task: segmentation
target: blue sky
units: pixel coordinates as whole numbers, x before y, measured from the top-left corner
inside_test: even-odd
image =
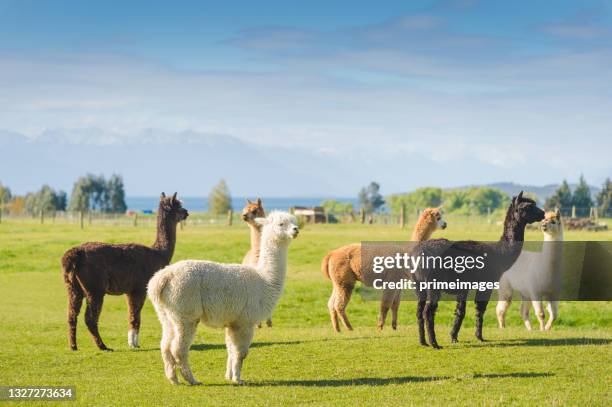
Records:
[[[50,131],[77,132],[96,128],[94,139],[70,141],[105,144],[120,142],[152,128],[167,132],[192,131],[231,137],[258,145],[307,150],[336,161],[348,155],[382,163],[417,154],[428,158],[434,171],[437,162],[456,169],[458,175],[449,184],[501,180],[537,184],[557,182],[564,177],[574,180],[583,172],[592,183],[599,183],[612,172],[609,156],[612,145],[612,15],[610,1],[514,1],[483,2],[470,0],[391,2],[251,2],[188,2],[0,1],[0,130],[21,133],[35,140]],[[406,190],[435,180],[425,177],[405,183]],[[121,163],[110,163],[121,173]]]

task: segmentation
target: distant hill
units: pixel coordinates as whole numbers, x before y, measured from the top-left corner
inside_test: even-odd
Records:
[[[559,188],[560,184],[552,184],[540,186],[517,184],[510,182],[498,182],[483,185],[489,187],[496,188],[511,196],[517,195],[521,191],[530,192],[536,195],[539,202],[543,203],[549,196],[553,195],[557,188]],[[590,186],[591,194],[593,198],[599,193],[599,188],[594,186]],[[578,185],[570,183],[570,187],[573,191]]]

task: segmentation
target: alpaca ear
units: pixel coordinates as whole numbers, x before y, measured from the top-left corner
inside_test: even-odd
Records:
[[[268,223],[266,218],[258,217],[259,218],[255,218],[254,221],[257,225],[262,226],[266,225]]]
[[[164,192],[162,192],[160,198],[160,199],[164,199],[166,196]]]
[[[246,199],[246,203],[248,204],[252,204],[252,203],[247,197]]]
[[[518,200],[520,201],[523,197],[523,191],[522,191],[518,194],[517,199]]]
[[[561,219],[561,213],[559,207],[556,207],[555,212],[555,216],[559,219]]]
[[[261,197],[260,199],[258,196],[257,201],[257,205],[261,207],[262,205]]]
[[[177,193],[178,192],[175,192],[172,197],[172,200],[173,202],[176,201]]]

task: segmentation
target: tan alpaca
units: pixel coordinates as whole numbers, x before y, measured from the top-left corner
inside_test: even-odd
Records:
[[[243,258],[242,265],[246,265],[256,267],[258,263],[260,255],[261,233],[262,226],[256,223],[255,218],[265,218],[265,212],[260,198],[259,197],[255,203],[247,199],[246,204],[242,211],[242,219],[249,225],[250,231],[250,241],[251,245],[250,249]],[[269,328],[273,325],[271,319],[267,319],[266,324]],[[257,326],[261,328],[261,322]]]
[[[328,307],[332,324],[335,331],[339,333],[338,315],[348,330],[353,330],[346,314],[346,309],[356,282],[362,281],[361,268],[361,245],[357,243],[347,245],[331,251],[324,257],[321,267],[323,274],[332,281],[333,290],[328,303]],[[421,241],[429,239],[433,232],[438,228],[444,229],[446,225],[439,208],[427,208],[421,214],[414,228],[411,241]],[[392,325],[395,330],[397,326],[397,314],[401,295],[401,290],[388,290],[383,293],[378,323],[378,327],[382,329],[387,312],[391,307],[392,313]]]

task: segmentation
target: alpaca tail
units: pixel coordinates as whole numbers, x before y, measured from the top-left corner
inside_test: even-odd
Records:
[[[329,272],[329,262],[332,253],[328,253],[323,259],[321,265],[321,270],[323,274],[327,279],[331,279]]]
[[[161,270],[156,273],[150,280],[147,286],[148,295],[150,299],[156,308],[163,303],[162,299],[163,295],[162,295],[165,288],[171,279],[171,273],[169,273],[165,270]]]
[[[64,275],[64,279],[67,284],[72,283],[75,277],[75,274],[78,270],[79,265],[81,261],[82,250],[78,247],[74,247],[66,251],[61,260]]]

